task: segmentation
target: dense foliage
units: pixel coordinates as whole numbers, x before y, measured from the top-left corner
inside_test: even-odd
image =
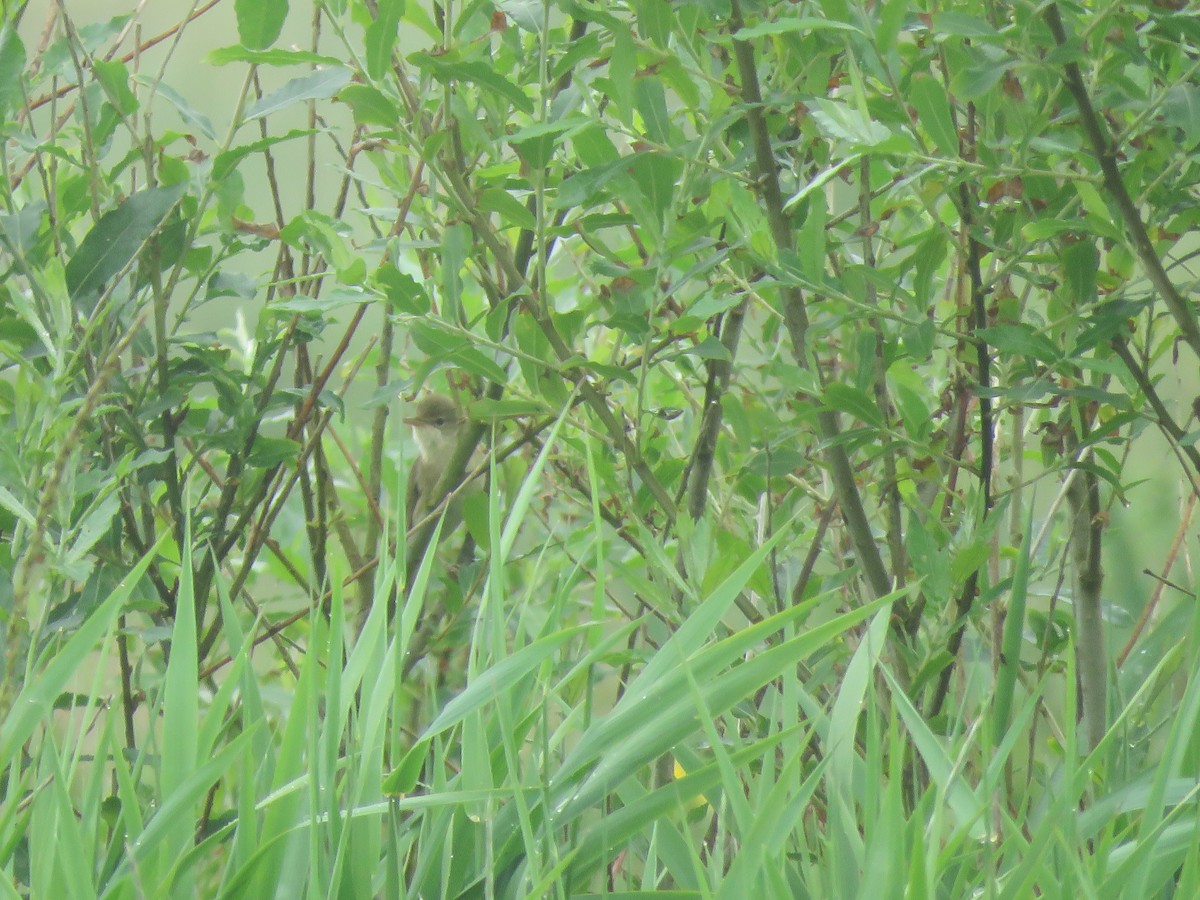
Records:
[[[899,0],[544,0],[312,0],[211,0],[156,35],[135,13],[86,22],[70,3],[7,5],[0,43],[3,178],[0,248],[0,614],[4,637],[0,713],[0,889],[6,897],[520,896],[921,897],[1196,896],[1200,891],[1199,616],[1174,563],[1186,553],[1200,470],[1192,419],[1200,330],[1190,297],[1200,161],[1200,15],[1171,3],[906,3]],[[469,416],[441,487],[457,484],[482,445],[491,488],[465,501],[465,528],[403,520],[411,441],[397,414],[423,387],[455,395]]]

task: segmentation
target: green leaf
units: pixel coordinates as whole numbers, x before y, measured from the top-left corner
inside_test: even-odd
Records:
[[[155,233],[167,215],[184,193],[185,185],[180,184],[169,187],[146,189],[130,196],[117,208],[105,214],[85,237],[67,265],[65,272],[67,289],[71,297],[78,302],[87,295],[99,290],[105,282],[117,275],[137,256],[143,246]]]
[[[738,649],[743,656],[747,642],[778,630],[789,619],[794,619],[804,607],[794,607],[684,658],[663,648],[653,659],[669,669],[656,668],[653,680],[647,678],[648,666],[611,713],[586,732],[551,783],[551,798],[562,795],[569,798],[556,812],[556,821],[563,826],[600,800],[605,794],[647,762],[660,755],[691,732],[702,707],[710,716],[721,713],[795,665],[797,661],[893,602],[891,594],[860,607],[751,656],[747,661],[729,668],[729,657]],[[588,763],[590,768],[579,785],[574,777]],[[692,685],[701,687],[703,706],[693,694]]]
[[[47,209],[44,202],[34,200],[12,214],[0,214],[0,239],[14,255],[28,256],[33,247],[34,242],[44,220]]]
[[[974,100],[981,97],[993,88],[1002,79],[1010,64],[1008,60],[990,58],[980,54],[976,62],[964,67],[955,73],[951,81],[951,91],[962,100]]]
[[[886,52],[895,46],[897,36],[904,24],[906,15],[909,9],[909,3],[904,0],[885,0],[880,5],[880,11],[879,20],[873,35],[875,45],[882,52]]]
[[[460,321],[461,297],[463,291],[462,272],[471,249],[474,237],[471,227],[464,223],[452,223],[446,227],[442,238],[439,275],[440,288],[444,304],[443,313],[449,321]]]
[[[290,439],[282,438],[271,438],[259,437],[255,442],[247,461],[249,465],[258,468],[268,468],[279,464],[290,463],[298,458],[301,450],[300,444]]]
[[[950,11],[938,12],[933,15],[932,33],[939,35],[950,35],[970,38],[996,40],[1001,36],[984,18],[961,12]]]
[[[1099,253],[1093,241],[1088,239],[1065,243],[1061,250],[1061,255],[1064,278],[1062,287],[1064,300],[1076,308],[1080,308],[1091,303],[1096,297],[1096,279],[1099,262]]]
[[[531,169],[542,170],[548,166],[555,148],[573,132],[590,124],[590,120],[581,116],[570,116],[560,120],[551,122],[542,122],[516,131],[508,139],[509,143],[516,147],[524,163]]]
[[[231,45],[211,51],[207,57],[207,61],[214,66],[221,66],[235,62],[243,62],[259,65],[277,66],[300,65],[340,66],[345,64],[340,58],[316,53],[312,51],[276,48],[259,50],[250,49],[241,45]]]
[[[909,97],[918,114],[920,123],[933,139],[936,146],[943,155],[950,158],[957,158],[960,152],[957,132],[953,123],[949,101],[941,84],[935,79],[927,75],[919,75],[913,80]]]
[[[195,127],[200,134],[212,141],[216,142],[216,134],[210,119],[204,114],[193,108],[181,94],[161,80],[151,86],[150,80],[142,76],[135,76],[135,80],[140,84],[154,87],[157,93],[173,105],[179,113],[184,122]]]
[[[473,346],[468,338],[443,327],[434,318],[411,322],[410,326],[414,344],[432,359],[452,364],[493,381],[502,382],[508,379],[504,369]]]
[[[102,499],[94,502],[88,512],[76,525],[74,538],[65,558],[70,562],[80,561],[108,531],[119,509],[120,499],[119,494],[112,492]]]
[[[133,114],[139,107],[139,102],[129,84],[130,76],[126,66],[118,60],[106,61],[96,59],[93,63],[93,71],[117,110],[124,115]]]
[[[297,103],[311,100],[326,99],[336,94],[351,81],[352,71],[342,66],[331,66],[291,80],[277,90],[261,98],[247,109],[243,119],[243,123],[278,112]]]
[[[674,15],[671,3],[665,3],[660,0],[638,0],[635,4],[639,34],[653,44],[664,49],[668,47],[674,22]]]
[[[522,30],[535,34],[540,34],[544,5],[542,0],[496,0],[495,4],[496,8],[502,11]]]
[[[421,68],[429,71],[436,78],[443,83],[464,82],[474,84],[507,100],[519,111],[529,114],[533,112],[533,103],[521,88],[494,70],[491,66],[479,61],[464,61],[448,57],[438,57],[425,52],[418,52],[408,57],[409,61]]]
[[[861,29],[847,23],[811,17],[784,17],[772,22],[765,22],[739,29],[732,37],[736,40],[745,41],[765,36],[800,32],[807,33],[824,30],[836,30],[849,31],[862,34]]]
[[[411,792],[416,785],[421,773],[429,756],[430,740],[419,740],[406,752],[400,763],[384,780],[382,786],[382,792],[388,796],[399,796]]]
[[[264,150],[277,144],[320,132],[312,129],[293,129],[284,134],[265,137],[256,141],[236,147],[218,155],[213,162],[212,178],[219,181],[225,179],[233,170],[242,159],[251,154]]]
[[[1200,87],[1186,83],[1178,83],[1169,88],[1163,108],[1164,119],[1167,124],[1181,129],[1188,145],[1194,145],[1200,138]]]
[[[532,231],[536,226],[536,219],[527,207],[516,199],[508,191],[498,188],[489,188],[481,192],[479,196],[479,206],[482,211],[498,214],[507,226],[512,226]]]
[[[502,400],[495,400],[480,399],[468,404],[468,417],[475,420],[490,420],[545,415],[548,411],[546,405],[534,400],[522,400],[518,399]]]
[[[851,148],[863,150],[901,151],[909,147],[909,141],[881,123],[870,118],[860,110],[843,102],[821,98],[812,101],[811,115],[823,133],[829,138],[847,143]]]
[[[883,418],[874,399],[858,388],[836,381],[826,386],[824,393],[825,404],[832,409],[848,414],[866,424],[882,427]]]
[[[617,30],[614,34],[613,44],[609,59],[608,72],[612,87],[613,98],[626,123],[631,123],[634,107],[634,83],[637,72],[637,50],[632,37],[627,31]]]
[[[635,81],[636,108],[642,119],[646,135],[651,141],[664,146],[671,146],[671,120],[668,112],[666,94],[661,81],[655,78],[642,78]]]
[[[22,76],[26,61],[26,55],[23,43],[15,30],[7,22],[0,30],[0,114],[19,106],[22,100]]]
[[[683,351],[681,355],[692,355],[705,360],[713,360],[732,361],[727,349],[716,336],[708,335],[704,340],[692,347]]]
[[[1085,220],[1077,218],[1061,218],[1043,217],[1024,224],[1021,229],[1022,236],[1031,241],[1036,241],[1068,233],[1087,233],[1088,225]]]
[[[7,489],[0,485],[0,506],[7,510],[31,529],[36,528],[36,520],[32,512],[25,507],[16,496]]]
[[[1029,357],[1046,362],[1057,362],[1063,356],[1063,351],[1044,333],[1026,325],[1000,325],[980,330],[975,333],[988,344],[1007,354]]]
[[[0,769],[6,770],[40,723],[44,722],[56,699],[72,678],[85,669],[87,659],[91,658],[99,641],[109,633],[123,607],[159,552],[159,545],[167,539],[165,532],[157,544],[147,551],[96,610],[62,646],[47,666],[27,681],[0,724]]]
[[[346,246],[346,237],[347,227],[345,223],[327,214],[312,210],[306,210],[288,222],[280,233],[280,239],[299,249],[315,249],[321,253],[330,264],[339,269],[348,265],[352,258],[350,250]]]
[[[956,551],[951,562],[951,578],[955,584],[961,584],[973,573],[977,571],[990,556],[991,550],[990,546],[985,540],[975,539]]]
[[[288,0],[235,0],[235,10],[237,21],[239,38],[243,46],[253,50],[260,50],[268,48],[278,39],[288,13]]]
[[[196,737],[199,714],[197,670],[199,665],[197,628],[192,573],[190,542],[184,542],[176,610],[163,689],[163,738],[160,774],[163,796],[170,796],[195,770],[197,763]],[[181,823],[184,829],[183,840],[189,838],[190,824],[186,820]]]
[[[338,93],[338,100],[350,105],[356,124],[375,125],[394,130],[401,118],[400,105],[383,92],[373,86],[360,84],[349,84]]]
[[[477,674],[467,688],[447,703],[438,716],[426,728],[420,736],[422,741],[430,739],[461,722],[469,715],[499,697],[509,695],[514,685],[552,656],[562,646],[589,626],[582,625],[564,629],[539,639],[506,656],[494,665]]]
[[[404,13],[405,0],[381,0],[378,5],[376,18],[368,25],[365,36],[366,66],[368,76],[374,80],[381,80],[391,68],[394,49],[397,41],[400,21]]]
[[[614,189],[624,187],[620,194],[638,213],[644,227],[652,228],[653,235],[661,232],[673,203],[683,167],[681,161],[674,156],[662,153],[640,153],[629,159],[628,170],[629,180],[619,179],[614,184]]]
[[[423,316],[431,309],[432,303],[424,287],[411,276],[398,270],[390,264],[385,264],[375,272],[373,278],[374,286],[383,293],[392,308],[400,312]]]
[[[912,736],[913,743],[925,764],[930,778],[939,790],[939,799],[955,817],[957,828],[964,829],[973,839],[982,840],[985,833],[983,818],[985,807],[975,796],[939,736],[934,733],[928,723],[916,709],[887,666],[882,664],[877,670],[890,682],[898,712]]]

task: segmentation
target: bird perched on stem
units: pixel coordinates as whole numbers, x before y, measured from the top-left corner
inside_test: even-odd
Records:
[[[454,453],[461,429],[467,420],[454,401],[445,395],[430,392],[418,400],[414,416],[403,418],[404,422],[412,427],[419,454],[410,469],[407,493],[407,520],[409,528],[426,517],[440,499],[435,492]],[[461,519],[462,495],[450,502],[442,532],[449,533]],[[464,493],[475,493],[483,488],[482,475],[473,479]],[[468,467],[468,472],[478,467],[482,457],[482,448],[477,448]]]

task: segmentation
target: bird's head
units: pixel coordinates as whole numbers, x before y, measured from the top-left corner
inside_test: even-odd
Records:
[[[426,460],[448,459],[455,447],[460,426],[465,420],[461,412],[452,399],[443,394],[425,394],[418,402],[413,416],[404,418],[404,422],[412,427],[421,457]]]

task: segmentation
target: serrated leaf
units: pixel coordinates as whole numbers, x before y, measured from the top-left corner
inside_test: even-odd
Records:
[[[959,154],[958,136],[952,120],[950,104],[942,85],[935,79],[927,75],[918,75],[912,82],[909,98],[917,111],[920,123],[933,140],[940,152],[946,157],[957,158]]]
[[[25,49],[19,35],[6,23],[0,30],[0,113],[16,106],[21,102],[22,87],[21,78],[26,62]]]
[[[65,558],[71,563],[83,558],[108,531],[119,509],[120,497],[115,491],[94,505],[77,527],[74,540]]]
[[[128,115],[136,111],[139,106],[138,99],[129,85],[130,76],[127,67],[120,61],[94,60],[93,71],[97,79],[104,88],[112,103],[121,114]]]
[[[474,347],[466,337],[438,327],[436,320],[424,320],[411,322],[411,332],[414,344],[431,358],[458,366],[467,371],[497,382],[504,382],[508,377],[502,368]]]
[[[999,38],[999,33],[983,18],[966,13],[951,11],[934,13],[931,31],[938,35],[951,35],[970,38],[994,40]]]
[[[156,92],[174,106],[179,113],[184,122],[195,127],[200,134],[212,141],[216,140],[215,131],[208,117],[191,106],[181,94],[164,82],[158,81],[152,85]],[[146,85],[150,84],[149,79],[139,75],[133,79],[140,84]]]
[[[856,108],[840,101],[818,99],[813,101],[810,113],[822,132],[831,139],[845,142],[855,149],[870,150],[900,150],[908,146],[909,141],[881,123],[869,118]]]
[[[608,71],[612,86],[612,95],[620,113],[624,113],[624,119],[627,123],[631,121],[634,101],[634,82],[637,72],[637,50],[632,37],[626,30],[617,30],[614,34],[613,45],[609,59]]]
[[[288,0],[235,0],[235,11],[238,27],[239,39],[244,46],[250,49],[259,50],[268,48],[278,39],[287,16],[288,10]]]
[[[432,305],[426,289],[411,276],[398,270],[390,264],[385,264],[376,271],[373,279],[375,287],[383,293],[392,308],[397,311],[422,316],[428,313]]]
[[[987,542],[980,540],[975,540],[955,552],[950,569],[952,579],[955,584],[963,583],[969,575],[978,570],[988,558],[991,552],[991,548]]]
[[[284,134],[266,137],[250,143],[236,147],[218,155],[213,162],[212,176],[214,180],[221,180],[227,177],[230,173],[243,158],[253,153],[259,152],[277,144],[319,132],[313,129],[293,129]]]
[[[359,84],[349,84],[338,93],[338,100],[349,105],[353,113],[355,122],[359,124],[374,125],[394,129],[401,117],[399,104],[378,89],[369,85]]]
[[[347,68],[330,66],[291,80],[277,90],[266,95],[250,106],[244,115],[243,122],[266,116],[282,110],[297,103],[311,100],[326,99],[336,94],[350,82],[353,73]]]
[[[543,11],[543,0],[495,0],[495,6],[513,21],[519,28],[534,34],[540,34]]]
[[[351,257],[346,245],[345,235],[349,230],[342,221],[317,210],[305,210],[286,224],[280,233],[280,239],[299,249],[304,249],[305,244],[317,249],[331,264],[340,269],[350,262]]]
[[[146,189],[130,196],[117,208],[103,215],[84,239],[66,266],[65,275],[67,288],[72,299],[77,300],[98,289],[107,281],[119,273],[133,260],[147,240],[153,235],[184,192],[184,184],[168,187]]]
[[[842,30],[862,34],[861,29],[847,23],[811,17],[785,17],[772,22],[765,22],[741,28],[732,36],[736,40],[745,41],[765,36],[790,33],[826,30]]]
[[[482,211],[498,214],[507,226],[512,226],[533,231],[536,226],[536,220],[532,212],[508,192],[499,188],[491,188],[481,192],[479,198],[479,206]]]
[[[833,409],[850,415],[864,423],[879,426],[883,426],[883,418],[875,401],[866,392],[847,384],[838,382],[825,386],[824,397],[826,405]]]
[[[434,56],[425,52],[418,52],[408,57],[409,61],[421,68],[429,71],[440,81],[446,83],[457,81],[474,84],[507,100],[520,111],[528,114],[533,112],[533,103],[521,88],[483,62],[458,60]]]
[[[378,81],[391,69],[393,52],[398,38],[399,26],[405,7],[405,0],[381,0],[378,5],[376,18],[368,25],[364,41],[366,53],[366,67],[369,77]]]
[[[336,57],[315,53],[311,51],[276,48],[261,50],[252,49],[239,45],[232,45],[211,51],[207,57],[207,61],[214,66],[220,66],[235,62],[243,62],[259,65],[277,66],[300,65],[339,66],[344,64],[342,60]]]
[[[975,333],[988,344],[1007,354],[1029,357],[1046,362],[1055,362],[1061,358],[1062,352],[1058,346],[1042,333],[1026,325],[1000,325],[980,330]]]
[[[266,468],[279,464],[290,462],[298,458],[302,447],[298,442],[285,438],[267,438],[261,437],[256,440],[247,460],[249,465],[260,468]]]
[[[1096,279],[1099,262],[1099,254],[1093,242],[1089,240],[1067,243],[1061,249],[1061,259],[1064,276],[1062,288],[1064,299],[1074,307],[1080,307],[1091,302],[1096,296]]]
[[[715,337],[710,335],[698,344],[683,351],[678,355],[689,355],[708,360],[730,361],[731,358],[727,348]]]
[[[992,90],[1003,77],[1008,68],[1005,63],[985,58],[981,56],[978,61],[959,70],[954,76],[951,82],[951,89],[956,96],[963,100],[974,100]]]

